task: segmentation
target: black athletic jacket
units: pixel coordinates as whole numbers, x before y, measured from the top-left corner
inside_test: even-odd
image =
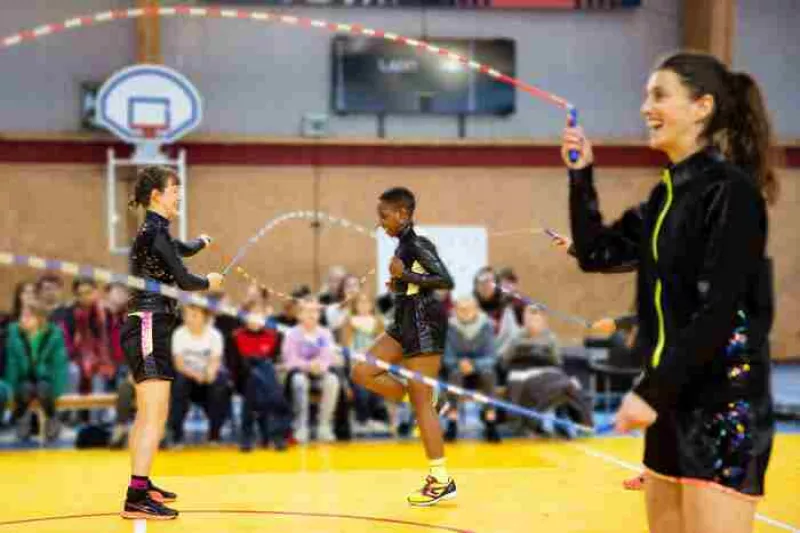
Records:
[[[395,295],[413,296],[420,293],[426,295],[437,289],[451,289],[455,286],[452,278],[446,267],[439,257],[435,247],[430,240],[415,233],[413,226],[409,225],[400,233],[399,242],[394,255],[402,260],[405,268],[401,277],[392,281]]]
[[[148,209],[144,222],[140,228],[131,249],[129,260],[130,274],[167,285],[177,285],[181,290],[194,291],[208,289],[209,285],[207,278],[191,274],[182,262],[181,257],[190,257],[204,248],[205,244],[202,239],[195,239],[186,243],[173,239],[169,233],[169,220]],[[127,307],[129,313],[144,311],[164,313],[174,313],[176,307],[175,300],[154,292],[143,290],[132,290]]]
[[[610,272],[637,267],[637,300],[639,324],[636,346],[647,363],[646,370],[634,390],[659,412],[691,406],[717,406],[737,398],[762,397],[768,393],[769,357],[767,343],[773,315],[771,265],[765,254],[767,223],[765,201],[751,178],[724,160],[716,149],[705,149],[664,170],[662,182],[656,186],[646,202],[626,212],[610,226],[602,223],[591,167],[570,171],[570,216],[576,256],[583,271]],[[735,365],[747,370],[747,380],[733,379]],[[746,346],[744,351],[730,349],[735,339]]]

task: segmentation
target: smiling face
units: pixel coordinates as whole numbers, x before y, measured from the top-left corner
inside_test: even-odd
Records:
[[[646,87],[646,96],[641,108],[641,113],[647,125],[650,147],[666,153],[673,162],[678,162],[698,149],[705,124],[713,111],[714,101],[712,95],[704,95],[696,99],[675,71],[662,69],[652,73]]]
[[[176,219],[179,213],[181,197],[180,196],[180,188],[177,182],[174,178],[170,177],[163,191],[154,189],[151,194],[150,207],[156,210],[170,220]]]

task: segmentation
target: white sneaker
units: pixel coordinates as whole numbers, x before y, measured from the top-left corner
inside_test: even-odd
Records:
[[[324,442],[328,443],[335,442],[336,438],[330,426],[326,424],[321,424],[318,428],[317,437],[319,442]]]
[[[309,439],[309,432],[307,427],[301,427],[296,430],[293,435],[295,440],[300,444],[306,444]]]

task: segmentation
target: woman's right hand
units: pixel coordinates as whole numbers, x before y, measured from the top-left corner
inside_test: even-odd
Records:
[[[591,143],[585,135],[582,127],[568,127],[563,130],[561,154],[564,162],[567,167],[571,169],[582,169],[593,164],[593,153]],[[574,162],[570,161],[569,153],[572,149],[578,152],[578,159]]]
[[[219,291],[222,289],[224,281],[224,275],[217,273],[210,273],[206,276],[209,283],[209,291]]]

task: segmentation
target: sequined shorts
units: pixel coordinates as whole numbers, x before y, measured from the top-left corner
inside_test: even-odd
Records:
[[[735,400],[717,408],[700,408],[690,411],[660,413],[656,423],[646,431],[644,464],[655,476],[689,484],[712,484],[724,490],[734,492],[747,497],[759,497],[764,495],[764,479],[771,452],[774,432],[774,420],[770,399],[766,397]]]
[[[175,375],[171,352],[171,337],[175,322],[174,314],[142,312],[128,316],[121,330],[121,343],[125,357],[133,378],[136,384],[149,379],[173,380]]]

